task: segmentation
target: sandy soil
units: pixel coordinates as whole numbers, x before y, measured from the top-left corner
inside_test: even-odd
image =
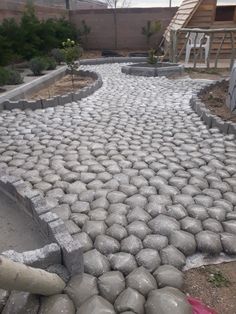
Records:
[[[74,86],[74,88],[73,88],[71,79],[70,75],[67,75],[55,83],[47,87],[32,95],[28,99],[36,100],[37,99],[45,99],[50,98],[57,95],[62,95],[71,92],[76,91],[92,83],[93,79],[89,77],[75,77]]]
[[[29,216],[20,209],[18,207],[16,203],[0,192],[0,252],[12,249],[16,250],[18,252],[22,252],[28,250],[36,249],[41,247],[47,244],[47,242],[39,232],[37,227]]]
[[[185,272],[185,280],[184,291],[190,295],[200,300],[207,305],[215,310],[219,314],[236,314],[236,262],[229,262],[216,265],[203,266],[199,268],[189,270]]]

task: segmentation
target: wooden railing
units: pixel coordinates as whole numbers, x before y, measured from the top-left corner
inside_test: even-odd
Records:
[[[221,58],[224,53],[224,44],[226,44],[226,40],[228,40],[229,49],[230,57],[228,55],[229,60],[229,67],[232,68],[236,57],[236,28],[218,29],[181,28],[177,30],[171,30],[170,33],[169,54],[171,62],[178,62],[181,58],[186,50],[189,39],[191,33],[199,34],[204,32],[204,37],[199,48],[196,47],[196,38],[194,41],[194,46],[192,50],[193,59],[193,67],[196,68],[198,62],[202,63],[202,54],[203,50],[202,45],[205,39],[209,36],[209,51],[206,62],[206,67],[208,68],[212,67],[217,68],[219,59]],[[213,42],[216,37],[218,38],[218,42]],[[217,48],[212,49],[213,45]]]

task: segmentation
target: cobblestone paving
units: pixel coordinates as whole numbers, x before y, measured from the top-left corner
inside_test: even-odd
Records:
[[[101,74],[104,82],[103,87],[93,95],[79,102],[60,107],[32,111],[5,111],[0,114],[0,167],[7,167],[10,174],[18,175],[46,198],[53,211],[64,220],[73,238],[80,241],[84,253],[85,275],[82,283],[72,279],[67,292],[80,310],[78,313],[109,313],[131,311],[126,313],[144,313],[144,303],[146,313],[154,314],[153,305],[161,296],[157,287],[171,286],[180,289],[182,284],[182,273],[177,270],[185,266],[186,258],[198,251],[217,255],[223,251],[229,254],[236,254],[236,142],[232,135],[223,136],[217,129],[208,129],[189,106],[190,96],[205,84],[200,81],[187,79],[181,80],[169,80],[165,78],[151,78],[127,76],[120,72],[120,64],[83,67],[87,69],[94,69]],[[74,285],[79,293],[75,296],[73,290]],[[182,308],[180,313],[189,313],[187,309]],[[166,263],[175,267],[159,266]],[[165,293],[175,294],[167,289]],[[91,310],[95,305],[97,312]],[[93,297],[87,302],[88,297]]]

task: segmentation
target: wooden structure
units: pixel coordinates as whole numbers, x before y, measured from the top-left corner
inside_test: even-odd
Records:
[[[165,48],[170,54],[172,59],[176,61],[184,52],[186,44],[186,36],[188,36],[189,31],[203,33],[211,38],[210,47],[210,56],[217,57],[217,61],[220,58],[231,58],[230,65],[233,63],[232,58],[235,58],[236,40],[236,3],[231,5],[219,5],[221,0],[184,0],[166,30],[164,35],[165,41]],[[198,62],[194,51],[193,56],[195,63]],[[218,62],[213,63],[217,66]],[[208,60],[208,66],[211,64]]]

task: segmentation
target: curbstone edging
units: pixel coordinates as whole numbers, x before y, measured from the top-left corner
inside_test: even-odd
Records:
[[[47,207],[45,200],[40,195],[37,191],[33,190],[22,180],[16,177],[8,175],[1,169],[0,176],[0,190],[9,197],[15,201],[16,201],[20,209],[25,211],[35,222],[39,226],[39,230],[45,238],[56,243],[51,243],[43,248],[27,252],[19,253],[12,251],[8,251],[1,253],[15,260],[21,261],[28,265],[39,265],[39,267],[46,267],[50,264],[59,264],[62,262],[68,269],[71,275],[74,275],[83,272],[83,255],[80,244],[72,238],[67,229],[63,220],[61,219]]]
[[[31,88],[30,83],[24,84],[21,89],[17,88],[18,94],[15,92],[11,97],[11,91],[4,96],[0,97],[0,111],[5,110],[22,109],[20,110],[32,109],[30,110],[44,109],[50,107],[61,106],[71,102],[75,100],[79,100],[88,96],[92,94],[102,86],[103,82],[101,76],[95,72],[86,70],[79,70],[78,74],[82,76],[88,76],[94,79],[95,82],[77,92],[68,93],[60,96],[55,96],[51,98],[47,99],[35,100],[30,100],[28,101],[24,99],[14,100],[10,99],[19,98],[24,96],[28,93],[26,92],[30,93]],[[61,78],[67,71],[67,68],[63,66],[63,72],[60,68],[59,74],[55,72],[54,82],[57,78]],[[50,73],[49,79],[45,78],[47,83],[52,81],[52,73]],[[45,81],[42,84],[42,78],[40,78],[39,87],[43,84],[46,85]],[[34,81],[33,89],[36,90],[36,86]],[[8,96],[9,99],[7,99],[7,94]]]
[[[200,117],[208,127],[209,128],[218,128],[222,133],[227,134],[231,134],[236,135],[236,123],[229,121],[225,121],[218,116],[213,114],[205,105],[201,100],[199,96],[200,96],[204,93],[208,92],[212,87],[213,86],[219,86],[222,82],[229,81],[224,79],[209,84],[205,87],[200,89],[198,93],[195,95],[193,95],[190,101],[190,105],[192,108]]]

